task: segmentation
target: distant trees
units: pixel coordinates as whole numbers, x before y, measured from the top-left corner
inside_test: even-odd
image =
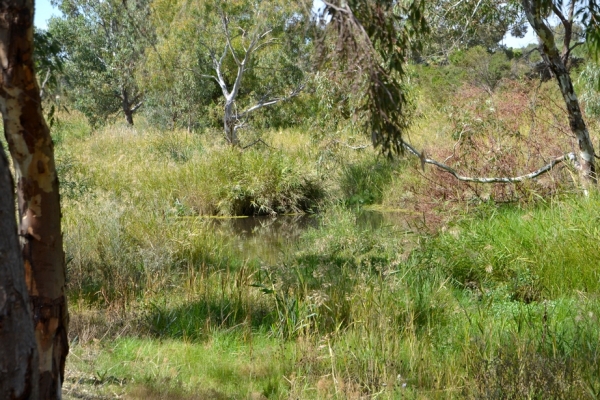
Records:
[[[419,58],[438,60],[446,60],[455,51],[479,46],[489,51],[498,50],[501,46],[501,41],[508,32],[517,37],[522,37],[526,32],[526,19],[515,2],[504,2],[500,5],[498,1],[469,1],[436,0],[424,2],[425,13],[430,29],[429,33],[424,38],[423,50],[418,53]]]
[[[52,91],[57,89],[59,77],[63,70],[64,62],[64,56],[60,42],[49,32],[44,30],[34,29],[34,58],[36,70],[41,79],[40,94],[43,100],[48,90]]]
[[[482,88],[491,94],[496,88],[500,84],[501,80],[509,75],[511,68],[511,64],[504,51],[498,51],[491,53],[482,46],[476,46],[464,51],[457,51],[452,54],[450,58],[452,63],[462,68],[469,77],[469,81],[475,85]]]
[[[64,16],[52,19],[49,24],[49,32],[62,44],[66,57],[63,74],[66,88],[69,93],[72,106],[86,115],[92,125],[100,124],[121,111],[128,124],[133,125],[133,116],[144,103],[143,92],[136,80],[136,74],[144,58],[145,51],[152,41],[154,36],[150,20],[149,0],[122,1],[118,0],[97,1],[77,0],[61,0],[58,5]]]
[[[302,62],[306,63],[308,44],[305,40],[304,32],[296,27],[302,24],[304,17],[297,9],[283,1],[256,2],[248,1],[231,2],[207,1],[186,2],[174,0],[157,0],[154,4],[160,40],[157,46],[158,53],[150,57],[151,62],[145,70],[145,76],[153,90],[169,91],[158,86],[158,77],[164,76],[165,80],[174,83],[181,77],[197,88],[204,98],[197,98],[195,106],[199,108],[208,107],[210,102],[219,103],[226,140],[232,144],[239,144],[238,130],[245,126],[251,114],[261,108],[271,106],[295,96],[301,90],[305,72],[301,66]]]
[[[305,25],[311,20],[302,13],[297,4],[276,0],[267,2],[200,0],[191,1],[175,0],[109,0],[100,2],[84,0],[59,0],[59,6],[64,16],[50,20],[48,33],[61,44],[64,58],[61,81],[71,107],[82,112],[94,127],[120,112],[129,124],[133,124],[133,115],[143,107],[151,122],[170,127],[185,127],[193,129],[203,126],[215,126],[220,119],[227,141],[233,144],[239,143],[238,131],[248,125],[258,111],[285,101],[299,94],[307,79],[306,74],[310,67],[310,53],[313,43],[306,35]]]
[[[158,0],[152,3],[150,21],[155,30],[157,39],[155,45],[147,51],[145,60],[137,75],[138,84],[144,88],[146,106],[143,112],[153,124],[169,128],[184,127],[190,130],[209,124],[211,104],[219,98],[220,91],[214,82],[209,82],[201,76],[206,70],[209,60],[196,48],[199,38],[195,26],[196,22],[195,3],[188,3],[166,0]]]

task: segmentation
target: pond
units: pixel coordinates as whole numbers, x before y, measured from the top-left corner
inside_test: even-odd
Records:
[[[320,218],[318,214],[300,214],[298,215],[281,215],[274,217],[267,216],[235,218],[211,218],[210,223],[217,232],[230,238],[235,236],[235,251],[245,259],[258,259],[267,264],[272,264],[278,262],[284,253],[294,249],[298,244],[300,236],[309,228],[320,228]],[[356,225],[367,233],[390,225],[405,231],[411,231],[406,219],[407,213],[400,211],[386,211],[362,210],[356,213]]]

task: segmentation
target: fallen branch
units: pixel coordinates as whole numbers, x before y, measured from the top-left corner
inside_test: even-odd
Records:
[[[449,173],[459,180],[467,182],[484,183],[512,183],[521,182],[526,180],[535,178],[549,171],[558,164],[569,159],[576,167],[578,164],[575,153],[571,152],[563,155],[554,159],[548,164],[531,173],[515,177],[491,177],[485,178],[469,177],[461,175],[454,169],[447,165],[431,159],[425,158],[424,153],[418,151],[411,145],[401,140],[402,146],[412,154],[418,157],[421,161],[422,165],[427,164],[431,164]]]

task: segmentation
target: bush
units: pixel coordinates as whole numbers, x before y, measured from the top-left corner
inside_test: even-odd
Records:
[[[391,182],[392,172],[397,168],[398,164],[385,159],[366,159],[343,167],[340,183],[346,205],[351,206],[360,206],[381,203],[384,191]]]

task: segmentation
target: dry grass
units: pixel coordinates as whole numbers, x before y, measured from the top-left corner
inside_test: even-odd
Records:
[[[522,185],[484,187],[459,184],[431,168],[420,171],[415,161],[388,163],[371,150],[353,150],[347,146],[365,143],[349,134],[337,141],[297,131],[264,133],[265,142],[243,152],[226,148],[207,136],[114,127],[92,134],[71,127],[57,146],[62,171],[66,247],[70,274],[73,352],[65,392],[73,398],[148,398],[152,399],[251,398],[542,398],[546,392],[557,398],[592,398],[598,391],[598,300],[596,251],[599,231],[593,226],[598,199],[560,198],[546,205],[533,200],[572,190],[567,167],[535,182]],[[512,174],[539,167],[538,162],[571,149],[571,138],[561,134],[565,122],[560,107],[551,101],[554,89],[507,82],[490,99],[488,94],[467,85],[444,101],[447,108],[431,103],[419,111],[427,116],[416,126],[411,138],[429,154],[445,160],[466,174]],[[274,262],[242,259],[233,249],[233,241],[194,215],[233,213],[235,194],[252,192],[265,209],[274,210],[275,198],[292,198],[284,187],[298,188],[305,174],[326,193],[319,229],[310,229]],[[359,205],[378,200],[383,208],[411,209],[409,224],[420,232],[429,230],[433,234],[408,236],[404,230],[386,226],[370,230],[356,223],[357,216],[343,204]],[[239,188],[227,181],[235,174],[241,175]],[[499,207],[493,201],[508,202],[513,206]]]

